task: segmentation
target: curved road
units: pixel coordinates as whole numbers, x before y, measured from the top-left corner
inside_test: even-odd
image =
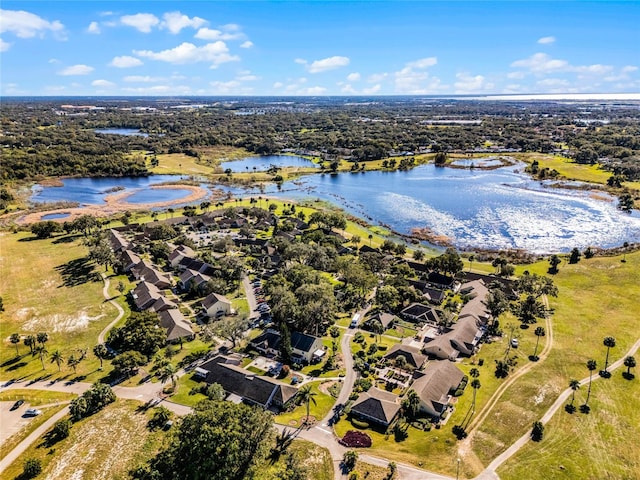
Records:
[[[104,281],[103,294],[106,301],[108,301],[117,309],[118,313],[117,317],[108,325],[101,331],[98,337],[98,343],[100,344],[105,343],[105,338],[110,329],[114,327],[122,317],[124,315],[124,311],[120,305],[114,300],[110,298],[108,290],[109,289],[110,281],[108,277],[103,273],[101,275]]]

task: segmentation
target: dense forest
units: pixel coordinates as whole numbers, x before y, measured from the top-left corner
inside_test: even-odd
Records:
[[[371,99],[319,98],[178,99],[149,98],[140,100],[102,98],[64,99],[4,99],[1,113],[3,162],[0,180],[6,182],[64,175],[93,176],[131,176],[148,174],[144,157],[127,154],[139,150],[157,153],[182,153],[199,158],[206,147],[217,146],[240,147],[257,154],[271,154],[286,150],[312,153],[328,158],[344,158],[359,162],[384,158],[394,154],[447,151],[459,152],[512,151],[558,153],[571,156],[581,163],[599,163],[626,180],[640,179],[640,118],[638,105],[633,103],[528,102],[426,99],[408,97],[382,98]],[[102,135],[95,128],[137,128],[149,136]]]

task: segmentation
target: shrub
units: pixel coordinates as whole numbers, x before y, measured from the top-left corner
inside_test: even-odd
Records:
[[[371,447],[372,443],[370,436],[365,433],[353,430],[349,430],[339,442],[343,445],[347,447],[357,447],[366,448]]]
[[[369,428],[369,423],[366,422],[355,418],[352,418],[351,421],[352,424],[356,427],[360,429],[365,429]]]
[[[42,469],[41,461],[38,459],[30,458],[25,461],[24,465],[22,477],[28,479],[34,478],[41,473]]]
[[[542,440],[544,433],[544,426],[541,422],[537,421],[533,423],[531,435],[531,439],[534,441],[538,442]]]

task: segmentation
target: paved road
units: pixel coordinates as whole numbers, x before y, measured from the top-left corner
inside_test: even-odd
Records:
[[[249,318],[252,319],[258,318],[261,315],[256,311],[257,307],[257,302],[256,297],[254,293],[253,287],[250,281],[248,276],[245,275],[242,280],[242,284],[245,291],[245,295],[249,306]]]
[[[101,275],[104,281],[103,294],[106,300],[107,300],[118,310],[118,314],[114,320],[101,331],[98,337],[98,343],[100,344],[105,343],[105,338],[110,329],[114,327],[122,317],[124,315],[124,311],[120,305],[113,299],[109,300],[110,296],[108,291],[110,283],[109,279],[103,272]]]

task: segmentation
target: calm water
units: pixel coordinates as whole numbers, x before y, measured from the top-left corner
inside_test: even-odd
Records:
[[[189,192],[183,189],[147,189],[151,185],[179,180],[183,177],[176,175],[155,175],[146,177],[114,177],[92,178],[76,178],[62,179],[63,187],[44,187],[36,185],[33,189],[33,193],[30,200],[36,202],[74,201],[83,204],[103,204],[105,196],[125,191],[130,192],[136,192],[127,200],[133,203],[149,203],[167,200],[174,200],[186,196]],[[115,187],[122,187],[121,191],[112,191]]]
[[[148,137],[150,134],[144,133],[137,129],[125,128],[108,128],[104,129],[95,129],[94,132],[101,134],[119,135],[130,136],[137,136]]]
[[[640,215],[623,213],[617,210],[615,198],[608,201],[591,198],[587,192],[548,188],[517,172],[519,167],[508,167],[492,170],[437,168],[432,165],[425,165],[406,172],[375,172],[313,175],[283,184],[280,191],[274,186],[266,187],[262,193],[287,198],[317,198],[339,204],[346,210],[375,224],[382,223],[402,233],[410,233],[412,228],[429,228],[438,234],[447,236],[458,248],[519,248],[541,253],[570,251],[573,247],[585,248],[590,245],[605,247],[619,246],[625,241],[640,241]],[[233,193],[259,195],[259,190],[231,189]]]
[[[48,214],[41,217],[41,220],[50,220],[61,219],[69,217],[71,215],[68,213],[51,213],[53,214]]]
[[[273,165],[280,168],[287,167],[317,167],[317,165],[310,161],[301,157],[284,155],[273,155],[267,156],[251,157],[233,161],[222,162],[220,165],[223,170],[230,169],[234,172],[259,171],[266,171]]]

